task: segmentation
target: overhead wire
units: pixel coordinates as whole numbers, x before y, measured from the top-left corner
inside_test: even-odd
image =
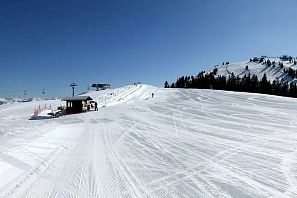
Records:
[[[43,91],[45,92],[46,90],[57,89],[62,88],[69,87],[69,85],[65,85],[61,86],[57,86],[53,87],[42,88],[26,89],[21,90],[5,91],[0,91],[0,94],[16,93],[24,93],[24,90],[26,93],[30,92],[34,92],[38,91],[43,92]]]

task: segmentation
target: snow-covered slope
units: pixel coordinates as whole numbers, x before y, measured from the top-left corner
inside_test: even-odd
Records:
[[[28,102],[32,102],[41,100],[45,100],[41,98],[26,98],[28,99],[20,98],[0,98],[0,105],[2,104],[13,103],[17,103]]]
[[[114,89],[109,89],[101,91],[89,91],[81,95],[88,95],[90,96],[102,106],[107,106],[116,105],[125,102],[125,103],[129,103],[134,102],[138,100],[145,100],[150,98],[151,97],[151,93],[158,90],[158,88],[152,86],[146,85],[139,84],[135,85],[131,85],[120,88]]]
[[[147,99],[152,96],[149,93],[157,90],[157,88],[152,86],[146,85],[139,84],[135,85],[131,85],[120,88],[114,89],[110,89],[99,91],[88,91],[81,95],[86,95],[90,96],[102,106],[106,106],[105,105],[109,106],[122,103],[124,102],[128,102],[131,100],[135,101],[136,100],[142,100]]]
[[[1,104],[5,104],[9,101],[8,100],[4,98],[0,98],[0,106]]]
[[[9,103],[20,102],[24,100],[20,98],[12,98],[14,99],[10,98],[0,98],[0,105],[3,104]]]
[[[42,101],[14,104],[0,105],[0,196],[10,197],[157,197],[297,197],[297,153],[296,148],[297,140],[296,99],[256,94],[242,93],[208,90],[159,89],[155,87],[144,85],[138,85],[112,90],[86,93],[105,105],[97,111],[45,120],[29,120],[34,108],[39,105],[59,106],[60,101]],[[152,93],[156,94],[154,98],[150,98]]]
[[[226,77],[230,76],[233,72],[235,76],[243,77],[245,75],[254,75],[254,74],[258,76],[258,79],[262,79],[262,78],[265,72],[267,76],[267,79],[271,81],[276,80],[282,81],[282,82],[286,81],[290,83],[294,80],[283,71],[283,68],[280,67],[279,63],[282,63],[285,69],[291,68],[295,70],[297,69],[297,65],[293,65],[295,64],[288,61],[283,61],[278,58],[265,58],[264,61],[270,60],[272,63],[274,60],[275,64],[274,65],[268,66],[267,64],[256,62],[244,61],[246,62],[231,63],[227,65],[219,65],[214,67],[217,68],[217,75],[226,76]],[[212,72],[214,68],[213,68],[208,71]],[[245,68],[248,67],[248,69]]]

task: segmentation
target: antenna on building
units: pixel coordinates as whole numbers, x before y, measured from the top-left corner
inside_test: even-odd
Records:
[[[75,86],[78,86],[74,83],[70,83],[72,84],[70,85],[72,88],[72,98],[74,96],[74,92]]]

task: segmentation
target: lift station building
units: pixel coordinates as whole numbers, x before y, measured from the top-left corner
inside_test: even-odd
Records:
[[[93,99],[89,96],[74,96],[72,97],[66,97],[62,98],[62,101],[66,101],[66,113],[69,114],[73,114],[80,113],[84,112],[89,111],[88,105],[89,107],[90,103]]]

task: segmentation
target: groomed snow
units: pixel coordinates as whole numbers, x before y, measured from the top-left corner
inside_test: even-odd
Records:
[[[163,89],[145,85],[132,85],[118,89],[84,93],[96,99],[100,105],[99,111],[42,120],[29,120],[35,108],[46,104],[54,107],[64,103],[59,101],[43,101],[15,104],[0,105],[0,197],[168,197],[297,197],[297,100],[275,96],[207,90]],[[152,91],[156,96],[151,98]]]

